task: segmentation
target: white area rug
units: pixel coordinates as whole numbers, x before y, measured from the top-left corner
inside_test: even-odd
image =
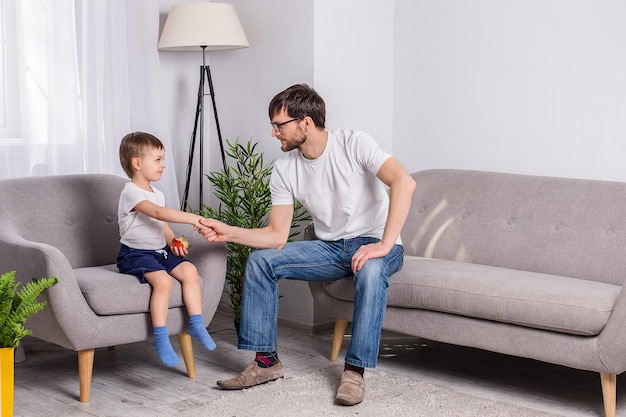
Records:
[[[365,375],[366,393],[364,402],[351,408],[334,404],[335,393],[342,371],[342,366],[334,365],[309,374],[282,379],[249,389],[236,392],[227,392],[221,397],[180,412],[160,415],[160,417],[303,417],[338,416],[380,417],[385,416],[434,417],[556,417],[556,415],[502,402],[476,397],[431,384],[400,377],[374,370],[367,370]]]

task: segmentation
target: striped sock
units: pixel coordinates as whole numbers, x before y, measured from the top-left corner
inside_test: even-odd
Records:
[[[362,377],[364,374],[364,369],[365,368],[352,365],[346,363],[344,367],[344,371],[349,371],[347,370],[353,371],[361,375]]]
[[[271,352],[257,352],[255,360],[259,366],[259,367],[264,368],[268,368],[273,366],[278,360],[278,356],[276,351]]]

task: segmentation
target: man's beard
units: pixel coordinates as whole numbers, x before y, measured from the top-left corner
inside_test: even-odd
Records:
[[[283,152],[288,152],[294,149],[296,149],[306,142],[307,138],[307,137],[304,133],[299,140],[292,143],[285,142],[285,144],[283,148],[282,149]]]

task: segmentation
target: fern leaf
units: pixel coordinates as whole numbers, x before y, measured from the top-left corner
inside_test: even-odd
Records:
[[[24,325],[29,318],[40,311],[45,307],[46,302],[37,302],[36,300],[39,295],[48,288],[58,282],[57,277],[43,278],[38,280],[34,279],[21,288],[19,283],[15,283],[15,271],[11,271],[0,276],[0,347],[17,347],[23,337],[30,335],[32,331],[25,328]]]

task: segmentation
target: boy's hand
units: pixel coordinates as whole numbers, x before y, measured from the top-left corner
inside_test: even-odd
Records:
[[[178,256],[185,257],[188,253],[189,243],[186,237],[184,236],[179,236],[172,240],[171,249],[174,254]]]

